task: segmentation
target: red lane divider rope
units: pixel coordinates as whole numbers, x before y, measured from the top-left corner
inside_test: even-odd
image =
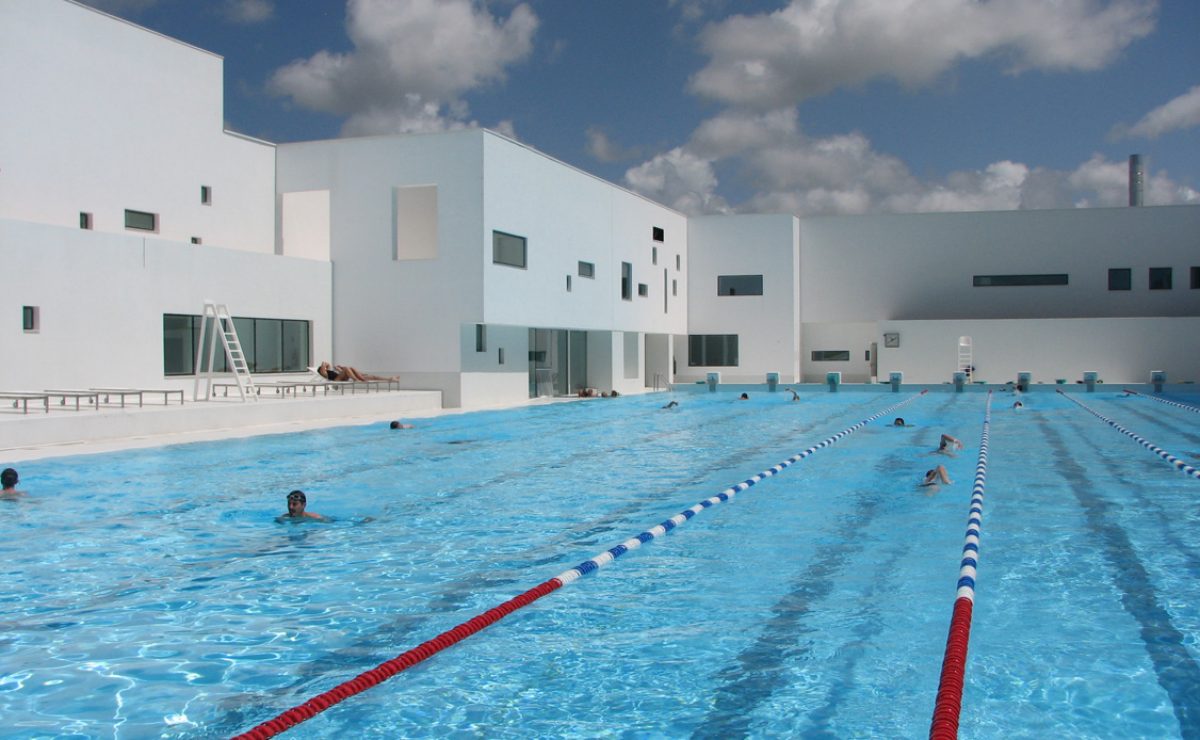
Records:
[[[379,684],[491,625],[515,611],[560,588],[564,584],[557,578],[553,578],[477,616],[368,671],[292,708],[238,736],[234,740],[264,740],[279,734],[354,695]]]
[[[989,390],[987,398],[981,436],[980,447],[962,556],[957,592],[943,660],[941,675],[929,735],[932,740],[953,740],[957,738],[975,593],[975,579],[977,572],[990,435],[989,431],[992,394]]]

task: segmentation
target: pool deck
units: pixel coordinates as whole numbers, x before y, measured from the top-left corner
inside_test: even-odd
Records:
[[[123,408],[115,396],[98,406],[86,401],[76,410],[73,400],[50,399],[49,411],[31,405],[28,414],[7,405],[0,413],[0,461],[4,464],[32,459],[223,438],[298,431],[322,427],[374,423],[400,418],[411,419],[444,413],[440,390],[400,390],[350,394],[333,394],[302,397],[264,392],[258,401],[242,401],[237,395],[193,402],[188,392],[182,405],[174,398],[170,404],[147,397],[143,406],[128,398]]]

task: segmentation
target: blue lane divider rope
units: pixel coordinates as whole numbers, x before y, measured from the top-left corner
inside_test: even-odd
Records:
[[[1155,396],[1150,396],[1128,389],[1124,389],[1124,393],[1150,399],[1158,402],[1177,407],[1196,413],[1200,413],[1200,408],[1195,406],[1172,401]]]
[[[1059,390],[1058,393],[1071,401],[1122,433],[1128,436],[1170,464],[1178,470],[1191,477],[1200,480],[1200,470],[1188,464],[1175,456],[1151,443],[1142,437],[1126,429],[1112,420],[1105,417],[1086,405]]]
[[[830,446],[874,420],[886,415],[924,395],[928,391],[923,391],[866,418],[809,448],[758,474],[724,490],[716,495],[702,501],[657,525],[558,575],[557,579],[566,585],[589,573],[607,565],[628,552],[634,550],[681,525],[705,509],[732,499],[736,494],[746,490],[763,480],[779,473],[788,467],[820,450]]]

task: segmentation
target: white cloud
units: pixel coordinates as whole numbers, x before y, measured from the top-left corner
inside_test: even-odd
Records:
[[[980,211],[1126,205],[1128,198],[1128,161],[1111,162],[1098,154],[1071,171],[1058,171],[1005,160],[931,180],[918,179],[899,158],[875,150],[870,140],[859,132],[812,139],[801,132],[794,112],[776,111],[761,114],[727,111],[700,124],[688,143],[626,171],[625,184],[635,191],[690,214],[734,212],[783,212],[801,215],[882,212]],[[1144,201],[1148,206],[1200,202],[1197,191],[1172,180],[1166,172],[1147,171]],[[723,172],[733,171],[752,193],[734,206],[717,194],[717,167]]]
[[[733,16],[708,26],[700,36],[703,49],[712,58],[689,82],[694,92],[722,102],[766,109],[785,107],[844,86],[856,86],[877,78],[889,78],[909,86],[928,84],[961,60],[1003,54],[1012,73],[1032,69],[1057,70],[1095,70],[1107,64],[1129,44],[1153,31],[1157,0],[989,0],[793,0],[785,8],[769,14]]]
[[[224,0],[221,9],[223,15],[232,22],[244,24],[251,24],[263,22],[272,18],[275,10],[273,0]]]
[[[639,148],[622,147],[611,139],[600,127],[590,126],[585,132],[588,153],[599,162],[610,163],[634,159],[642,155]]]
[[[335,53],[323,50],[306,59],[298,60],[276,71],[268,85],[272,92],[290,97],[297,105],[314,110],[348,116],[342,133],[356,134],[444,130],[472,124],[464,119],[469,111],[460,96],[473,89],[505,79],[507,67],[529,57],[538,19],[526,3],[517,4],[506,19],[500,20],[469,0],[349,0],[347,7],[347,32],[355,48],[349,53]]]
[[[714,194],[718,181],[712,166],[712,161],[695,155],[677,147],[627,171],[624,179],[631,189],[686,214],[722,213],[730,211],[722,198]]]
[[[1152,139],[1171,131],[1187,129],[1200,125],[1200,84],[1163,105],[1152,110],[1131,127],[1119,127],[1113,132],[1115,137],[1140,137]]]

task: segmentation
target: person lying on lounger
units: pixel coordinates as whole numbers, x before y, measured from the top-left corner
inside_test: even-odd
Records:
[[[334,365],[324,360],[315,372],[331,381],[394,381],[399,379],[395,377],[388,377],[364,373],[353,367],[342,365]]]

